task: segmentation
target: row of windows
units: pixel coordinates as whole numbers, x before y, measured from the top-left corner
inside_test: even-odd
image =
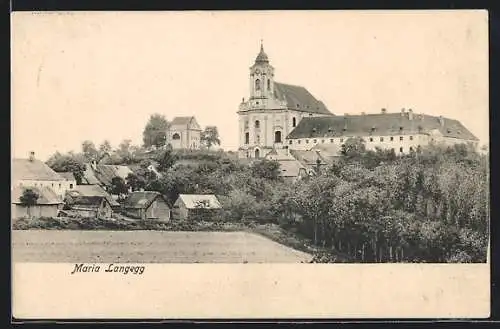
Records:
[[[281,131],[276,131],[274,135],[274,143],[282,143],[282,136]],[[249,144],[249,141],[250,137],[248,132],[246,132],[245,135],[245,144]],[[260,143],[260,135],[257,135],[256,137],[257,143]]]
[[[390,141],[394,141],[394,137],[392,135],[389,139]],[[400,141],[403,141],[405,137],[401,136],[399,138]],[[373,142],[374,140],[374,138],[370,137],[368,141]],[[380,142],[384,142],[384,137],[380,137]],[[339,140],[341,144],[344,140],[344,137],[339,139]],[[413,140],[414,139],[413,136],[409,136],[409,140]],[[297,140],[297,144],[301,144],[301,139]],[[317,143],[318,142],[317,139],[313,139],[313,143]],[[334,139],[330,139],[330,143],[334,143]],[[305,142],[307,144],[309,143],[309,139],[306,139]],[[289,140],[289,141],[290,146],[293,142],[293,140]],[[321,143],[325,143],[325,139],[323,139],[322,138]]]
[[[257,119],[254,123],[254,128],[260,128],[260,121],[258,120]],[[292,127],[296,127],[296,119],[294,116],[292,119]],[[244,129],[248,129],[248,121],[245,121]]]
[[[73,188],[73,184],[71,182],[69,185],[70,190],[71,189]],[[61,189],[62,185],[60,182],[58,185],[59,189],[60,187]],[[38,183],[34,183],[34,186],[37,187],[38,187]],[[40,182],[40,187],[42,187],[45,185],[41,183]],[[23,187],[23,183],[20,183],[19,186]],[[54,187],[54,183],[51,183],[51,187]]]

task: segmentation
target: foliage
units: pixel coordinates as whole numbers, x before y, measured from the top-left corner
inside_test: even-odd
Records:
[[[202,130],[201,137],[201,141],[206,145],[209,150],[211,146],[216,145],[220,145],[221,142],[220,139],[217,127],[215,126],[207,126],[203,132]]]
[[[110,191],[111,193],[112,194],[120,196],[127,193],[128,191],[127,185],[124,179],[120,177],[116,176],[118,177],[113,177],[111,181],[111,187]]]
[[[85,169],[85,164],[78,157],[73,154],[69,153],[64,155],[57,152],[47,160],[47,165],[52,169],[57,172],[72,172],[75,177],[77,184],[81,184]]]
[[[38,198],[39,200],[39,195],[31,189],[25,189],[19,199],[19,200],[23,206],[27,207],[28,216],[31,217],[31,207],[37,204]]]
[[[145,147],[149,147],[153,146],[158,147],[165,145],[166,139],[166,134],[168,127],[168,122],[164,116],[159,114],[153,114],[150,118],[144,129],[143,134],[143,142]]]

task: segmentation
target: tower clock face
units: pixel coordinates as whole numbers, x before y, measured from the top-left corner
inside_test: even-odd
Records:
[[[258,74],[260,74],[260,70],[258,69],[256,69],[255,73]]]

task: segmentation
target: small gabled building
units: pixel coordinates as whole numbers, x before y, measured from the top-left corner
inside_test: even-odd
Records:
[[[159,192],[151,191],[136,191],[130,193],[124,201],[122,207],[122,213],[126,216],[137,219],[146,220],[170,221],[170,208],[167,202]]]
[[[219,214],[222,209],[222,206],[216,196],[212,194],[206,194],[202,195],[196,194],[180,194],[173,206],[172,213],[172,218],[175,220],[210,220]]]
[[[89,218],[100,218],[107,219],[111,218],[112,214],[112,210],[111,206],[106,197],[100,196],[72,195],[71,196],[71,192],[65,199],[65,210],[72,214],[82,217]]]
[[[66,197],[76,197],[80,196],[93,197],[97,196],[98,197],[104,197],[109,203],[111,207],[114,212],[119,211],[121,206],[117,201],[99,185],[77,185],[74,189],[67,192]]]
[[[202,129],[196,120],[194,116],[190,116],[186,117],[175,117],[170,123],[166,134],[167,138],[167,144],[171,145],[173,149],[200,149],[201,139],[201,133]]]
[[[25,218],[57,217],[60,210],[63,210],[63,201],[50,187],[26,187],[17,186],[12,189],[11,198],[11,215],[12,219]],[[29,189],[33,191],[38,197],[35,205],[29,206],[24,205],[21,199],[24,192]]]

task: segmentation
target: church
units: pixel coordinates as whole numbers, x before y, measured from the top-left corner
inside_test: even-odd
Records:
[[[249,73],[250,95],[248,100],[243,99],[239,107],[239,158],[259,158],[264,157],[274,149],[279,154],[287,154],[287,144],[285,139],[304,117],[329,117],[333,115],[322,102],[318,100],[304,87],[277,82],[274,80],[275,74],[268,57],[261,43],[261,48]]]
[[[335,115],[328,110],[324,103],[317,99],[304,87],[276,82],[274,78],[274,70],[262,45],[249,73],[250,95],[248,100],[243,99],[239,107],[239,158],[261,158],[271,154],[287,156],[296,151],[314,151],[320,149],[336,150],[330,155],[339,156],[346,140],[350,138],[362,138],[368,150],[383,149],[391,149],[397,154],[405,154],[417,151],[422,147],[432,143],[449,145],[458,144],[470,144],[477,149],[479,140],[460,121],[440,116],[433,116],[414,112],[412,108],[390,113],[384,108],[379,113],[352,115],[346,114],[341,116]]]

